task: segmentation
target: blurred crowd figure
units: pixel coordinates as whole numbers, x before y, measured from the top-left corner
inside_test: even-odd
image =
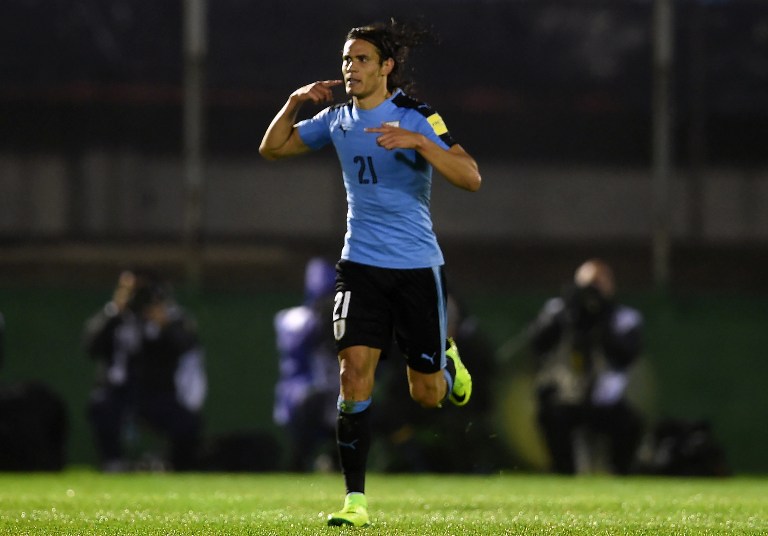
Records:
[[[6,384],[0,381],[0,471],[60,471],[66,466],[66,445],[69,435],[69,417],[65,400],[45,383],[38,381],[25,381]],[[0,311],[0,371],[5,363],[5,318]]]
[[[274,422],[284,429],[289,444],[287,465],[289,470],[298,471],[329,470],[337,465],[336,454],[335,429],[337,414],[336,402],[339,392],[338,363],[330,318],[335,287],[335,265],[323,258],[315,256],[306,264],[304,285],[305,295],[303,304],[278,311],[273,319],[279,360],[279,377],[276,385],[273,415]]]
[[[626,394],[630,370],[640,356],[643,346],[643,315],[637,310],[615,301],[616,286],[612,268],[601,259],[589,259],[576,269],[572,284],[567,285],[562,295],[548,300],[531,326],[528,335],[536,367],[535,385],[538,408],[538,422],[551,458],[552,470],[563,475],[594,471],[596,466],[616,474],[626,474],[632,470],[637,449],[642,438],[644,425],[642,415],[628,400]]]
[[[169,284],[151,271],[127,270],[120,273],[111,300],[84,324],[84,345],[87,353],[97,364],[96,378],[89,402],[88,415],[104,471],[123,471],[132,469],[133,460],[127,459],[126,450],[145,427],[167,440],[171,450],[162,462],[163,469],[181,471],[197,469],[202,430],[202,409],[207,395],[207,378],[204,360],[204,350],[199,340],[195,320],[177,304]]]

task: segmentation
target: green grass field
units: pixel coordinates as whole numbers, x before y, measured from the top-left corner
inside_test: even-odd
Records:
[[[370,475],[367,488],[373,526],[366,529],[325,527],[326,514],[342,505],[342,481],[338,475],[225,474],[143,474],[103,475],[92,471],[70,471],[58,474],[0,474],[0,533],[17,535],[66,534],[184,535],[191,534],[232,535],[321,535],[358,532],[392,535],[597,535],[621,535],[768,534],[768,478],[690,479],[592,477],[571,478],[545,475],[460,476],[430,475]]]

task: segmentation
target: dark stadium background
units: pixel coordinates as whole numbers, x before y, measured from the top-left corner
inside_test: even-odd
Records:
[[[653,142],[653,0],[516,1],[442,0],[374,2],[208,0],[208,52],[205,60],[203,221],[191,243],[184,229],[184,63],[181,0],[5,0],[0,9],[0,307],[7,322],[6,355],[0,373],[2,384],[33,378],[48,383],[67,398],[72,417],[71,463],[92,463],[94,455],[82,413],[92,372],[78,345],[82,320],[107,298],[117,270],[131,263],[158,266],[176,280],[182,302],[199,315],[211,365],[210,427],[216,434],[244,428],[271,429],[271,386],[276,370],[270,319],[275,310],[300,300],[303,264],[312,254],[337,255],[345,210],[333,154],[313,155],[300,167],[266,165],[255,152],[265,127],[291,90],[309,81],[337,76],[339,48],[347,28],[387,16],[420,17],[433,24],[443,41],[414,55],[417,94],[440,111],[455,137],[478,159],[487,185],[477,196],[457,196],[436,185],[434,208],[453,283],[498,347],[518,333],[544,297],[556,292],[582,259],[599,254],[615,266],[623,299],[643,309],[649,321],[650,403],[654,415],[709,419],[724,443],[735,471],[765,472],[767,395],[760,379],[767,377],[768,205],[768,4],[757,0],[681,0],[674,2],[674,67],[671,74],[671,170],[669,280],[660,282],[654,268],[652,196]]]

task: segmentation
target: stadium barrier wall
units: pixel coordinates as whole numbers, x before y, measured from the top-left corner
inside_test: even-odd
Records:
[[[150,156],[126,150],[118,153],[93,151],[69,158],[60,154],[0,155],[0,208],[0,238],[31,239],[173,238],[182,236],[184,217],[184,182],[182,161],[177,158]],[[485,183],[479,193],[470,196],[440,180],[434,182],[432,208],[436,229],[444,239],[473,239],[512,241],[613,240],[646,240],[651,235],[653,202],[650,168],[609,166],[550,166],[483,160],[481,169]],[[346,210],[338,164],[332,155],[314,155],[295,161],[269,163],[259,159],[211,159],[205,166],[202,235],[228,239],[276,234],[290,238],[337,237],[343,234]],[[768,244],[768,187],[768,170],[761,168],[709,168],[698,177],[686,172],[675,177],[670,186],[670,229],[673,239],[719,244],[740,243]]]

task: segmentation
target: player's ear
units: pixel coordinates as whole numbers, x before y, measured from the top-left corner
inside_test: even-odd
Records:
[[[388,58],[382,62],[380,71],[382,75],[389,75],[392,71],[394,68],[395,63],[393,59],[392,58]]]

